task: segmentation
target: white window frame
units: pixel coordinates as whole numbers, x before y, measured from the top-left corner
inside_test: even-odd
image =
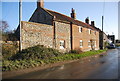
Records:
[[[65,41],[64,40],[60,40],[60,49],[64,49],[65,47]],[[61,44],[62,42],[63,44],[64,45]]]
[[[91,29],[88,29],[89,34],[91,34],[92,30],[91,32]]]
[[[91,41],[88,41],[88,47],[91,47]]]
[[[94,31],[95,36],[96,35],[96,31]]]
[[[79,28],[79,32],[81,33],[83,29],[80,25]]]
[[[84,47],[83,46],[83,42],[84,41],[80,40],[80,48]],[[81,44],[82,44],[82,45],[81,46]]]
[[[94,41],[95,44],[94,44],[96,48],[96,43],[97,45],[96,41]]]

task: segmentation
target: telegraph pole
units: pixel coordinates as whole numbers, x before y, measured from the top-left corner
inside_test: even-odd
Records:
[[[104,20],[104,16],[102,16],[102,49],[104,49],[104,35],[103,26],[104,22],[103,24]]]
[[[102,33],[103,31],[103,26],[104,16],[102,16]]]
[[[19,30],[20,34],[19,37],[20,35],[19,44],[19,51],[22,51],[22,46],[21,33],[21,26],[22,14],[22,0],[19,0]]]

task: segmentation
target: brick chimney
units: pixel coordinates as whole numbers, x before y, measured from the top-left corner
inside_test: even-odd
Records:
[[[94,21],[91,21],[91,26],[95,27],[95,25]]]
[[[42,7],[40,8],[44,8],[44,0],[37,0],[37,8]]]
[[[85,23],[89,24],[89,18],[88,16],[85,20]]]
[[[72,10],[71,17],[71,18],[76,19],[76,14],[74,9],[72,8],[71,12]]]

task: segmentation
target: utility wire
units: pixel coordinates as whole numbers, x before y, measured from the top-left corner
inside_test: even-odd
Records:
[[[103,8],[102,17],[102,31],[105,29],[103,28],[104,26],[104,18],[105,6],[105,0],[104,0],[103,4]]]
[[[105,18],[105,0],[104,0],[103,5],[103,10],[102,15],[104,18],[104,27],[105,27],[109,28],[106,30],[109,30],[111,33],[112,31],[110,28],[110,27],[107,22]],[[108,32],[109,31],[107,31],[107,32]]]
[[[107,19],[104,19],[105,25],[106,28],[107,26],[107,31],[113,32],[110,28],[110,27],[107,21],[105,20]]]
[[[103,11],[102,15],[104,16],[105,8],[105,0],[104,0],[103,5]]]

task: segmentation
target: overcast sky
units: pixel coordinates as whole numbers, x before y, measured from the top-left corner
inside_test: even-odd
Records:
[[[68,16],[70,16],[71,10],[71,8],[74,8],[75,10],[77,19],[84,22],[86,17],[89,17],[91,21],[95,21],[95,26],[101,29],[101,18],[103,14],[104,16],[104,32],[107,34],[115,34],[117,40],[118,36],[118,2],[104,2],[106,3],[102,2],[45,2],[45,8],[64,14]],[[19,23],[19,3],[17,2],[2,2],[2,20],[3,20],[7,21],[10,27],[10,30],[16,29]],[[36,8],[36,2],[23,2],[22,5],[22,21],[28,21],[29,19],[32,15]]]

